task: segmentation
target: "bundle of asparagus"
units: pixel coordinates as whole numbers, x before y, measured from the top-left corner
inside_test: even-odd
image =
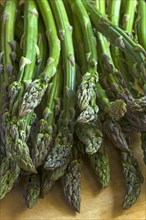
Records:
[[[143,177],[129,141],[133,133],[141,132],[141,144],[146,164],[146,53],[145,14],[146,4],[145,0],[130,0],[123,3],[123,0],[61,0],[57,1],[51,0],[26,0],[22,2],[18,0],[6,0],[4,4],[0,5],[0,122],[0,195],[1,199],[11,190],[17,179],[25,176],[24,198],[28,208],[32,208],[40,197],[46,196],[58,180],[61,180],[65,197],[75,212],[80,212],[81,169],[85,157],[89,161],[88,165],[93,169],[103,188],[108,186],[110,179],[110,167],[104,139],[109,139],[116,148],[121,157],[121,163],[123,167],[123,172],[125,179],[125,195],[122,208],[128,208],[134,204],[140,196],[141,186],[143,182]]]

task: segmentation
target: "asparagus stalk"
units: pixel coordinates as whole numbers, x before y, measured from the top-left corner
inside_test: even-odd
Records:
[[[84,35],[85,49],[85,54],[91,54],[91,61],[87,59],[87,63],[90,68],[89,70],[87,67],[87,72],[83,75],[81,84],[79,87],[78,94],[78,98],[80,105],[80,109],[84,110],[80,115],[78,119],[78,121],[84,123],[88,123],[97,120],[97,118],[98,108],[96,104],[96,98],[104,110],[117,120],[118,119],[124,115],[126,111],[126,107],[124,102],[122,100],[118,100],[114,102],[110,102],[110,101],[106,95],[104,90],[98,82],[98,74],[96,70],[96,65],[91,64],[96,62],[97,65],[97,55],[95,38],[93,34],[92,27],[87,13],[81,1],[73,1],[71,0],[69,1],[72,6],[72,8],[77,17],[80,22],[82,29],[83,37]],[[89,36],[89,32],[91,36],[93,35],[93,39]],[[88,46],[85,46],[86,45],[90,45],[86,48]],[[91,33],[89,31],[90,29]],[[82,66],[84,65],[83,63]]]
[[[58,133],[55,142],[54,146],[50,152],[46,160],[45,165],[44,164],[45,169],[54,169],[66,163],[67,163],[70,158],[70,153],[72,148],[72,144],[74,128],[74,116],[75,112],[74,107],[75,86],[76,70],[74,60],[74,53],[72,35],[72,28],[69,23],[68,19],[63,2],[61,1],[51,1],[51,6],[54,13],[55,18],[57,25],[62,47],[62,55],[63,61],[62,59],[64,70],[64,81],[63,104],[63,108],[62,112],[60,116]]]
[[[0,199],[4,198],[5,196],[12,188],[20,173],[20,169],[17,165],[13,159],[8,156],[3,156],[0,166],[0,187],[1,185],[0,190]]]
[[[62,73],[60,68],[58,68],[57,72],[53,78],[51,85],[51,88],[49,89],[48,96],[46,103],[45,108],[43,112],[43,118],[40,120],[39,125],[40,123],[39,128],[36,135],[31,152],[33,162],[35,165],[35,167],[37,167],[41,165],[46,157],[50,149],[54,134],[54,129],[55,117],[57,114],[59,109],[61,108],[60,103],[60,97],[62,85]]]
[[[117,122],[110,119],[106,119],[106,120],[103,125],[103,128],[104,132],[108,138],[113,144],[115,147],[123,151],[124,152],[129,152],[129,147],[127,143],[126,139],[122,131],[121,127]]]
[[[117,47],[111,46],[111,53],[114,64],[117,69],[121,71],[122,75],[124,72],[124,78],[127,84],[128,84],[129,81],[133,81],[133,75],[132,77],[128,75],[127,76],[127,72],[125,75],[125,68],[124,68],[126,64],[125,65],[124,59],[122,53],[122,51]],[[121,7],[121,0],[115,1],[116,0],[112,0],[109,2],[108,15],[109,19],[112,23],[113,24],[117,26],[119,26],[120,13]]]
[[[61,179],[59,178],[63,176],[65,171],[67,167],[67,164],[64,164],[64,165],[53,170],[49,171],[48,171],[43,168],[42,169],[41,185],[41,194],[40,194],[43,199],[49,192],[55,184],[57,180]]]
[[[94,154],[98,151],[101,146],[102,142],[102,135],[103,137],[102,133],[99,128],[93,125],[86,125],[82,126],[84,125],[78,123],[76,126],[76,134],[80,141],[84,143],[85,145],[85,150],[87,154]]]
[[[35,3],[33,0],[27,1],[25,3],[24,25],[24,34],[25,32],[24,40],[23,57],[21,57],[20,64],[20,70],[17,79],[18,80],[11,85],[10,84],[9,92],[11,100],[10,105],[10,111],[11,109],[13,115],[17,114],[19,110],[20,98],[21,97],[22,98],[24,92],[29,83],[32,81],[36,59],[36,49],[37,45],[38,29],[38,11]],[[33,31],[32,29],[32,24],[34,27]]]
[[[14,41],[14,28],[15,24],[16,12],[18,0],[13,0],[15,1],[6,1],[4,7],[4,9],[2,17],[1,32],[1,40],[0,44],[1,46],[1,50],[3,53],[3,66],[4,70],[3,75],[3,86],[2,84],[3,90],[3,94],[6,94],[4,95],[3,96],[3,103],[5,103],[4,110],[3,108],[4,112],[8,107],[8,86],[11,81],[12,81],[13,75],[13,70],[12,53],[13,52],[12,48],[9,43],[13,41]]]
[[[81,121],[89,122],[92,121],[97,120],[97,116],[99,109],[96,103],[96,94],[95,90],[96,82],[98,81],[97,64],[97,59],[96,46],[96,42],[89,17],[81,1],[69,1],[71,7],[73,12],[77,17],[78,21],[80,24],[80,29],[81,27],[84,42],[85,52],[84,50],[85,55],[87,68],[85,73],[83,74],[82,81],[78,89],[77,96],[78,100],[78,104],[81,112],[79,119]],[[77,24],[76,19],[74,22],[75,26]]]
[[[146,2],[143,0],[139,0],[138,3],[138,20],[139,18],[138,25],[138,38],[139,42],[144,48],[146,51],[146,36],[145,38],[146,34],[145,27],[146,11]]]
[[[114,25],[104,16],[96,9],[96,7],[87,1],[83,1],[85,7],[90,16],[91,19],[94,25],[98,30],[99,31],[106,36],[113,45],[119,47],[123,52],[128,54],[134,65],[135,71],[137,74],[137,78],[143,82],[145,82],[146,77],[146,73],[145,58],[146,54],[144,50],[141,46],[137,44],[131,39],[128,36],[123,30]]]
[[[31,208],[36,204],[40,194],[40,178],[39,174],[30,174],[25,177],[24,193],[24,195],[25,201],[28,208]]]
[[[100,79],[104,87],[109,95],[110,97],[112,94],[112,98],[121,98],[127,105],[127,110],[143,111],[143,108],[134,98],[129,90],[129,88],[124,78],[123,79],[123,74],[121,74],[115,66],[110,53],[108,41],[106,39],[101,33],[97,33],[97,38],[98,46],[97,50],[99,55],[99,59],[101,67],[103,74]],[[117,54],[118,52],[118,57],[122,56],[121,55],[119,48],[113,48],[113,52],[115,52],[115,49]],[[114,5],[115,1],[111,1],[111,6],[109,7],[113,8],[113,3]],[[109,13],[111,14],[110,16],[114,13],[112,12]],[[102,5],[104,1],[101,1]],[[116,20],[116,19],[117,18],[113,19]],[[120,62],[121,64],[121,59]]]
[[[63,189],[64,191],[65,197],[71,206],[76,212],[80,212],[80,197],[81,179],[81,173],[82,161],[78,157],[74,156],[72,160],[69,163],[66,170],[65,171],[64,176],[62,178]]]
[[[26,115],[34,110],[34,108],[38,106],[38,105],[41,101],[48,86],[48,84],[50,80],[56,72],[58,63],[59,63],[60,53],[60,42],[58,38],[57,33],[56,27],[52,13],[49,3],[47,0],[40,0],[42,1],[37,1],[42,16],[45,24],[47,37],[48,39],[50,51],[49,58],[48,58],[46,67],[40,75],[40,77],[32,82],[30,82],[25,93],[21,103],[19,111],[19,115],[22,116]]]
[[[126,2],[125,3],[123,8],[124,8],[123,22],[122,20],[123,26],[122,24],[123,29],[127,31],[130,35],[132,33],[133,27],[134,16],[135,14],[137,4],[137,0],[130,0]]]
[[[21,118],[17,117],[18,110],[20,99],[26,86],[33,76],[36,58],[36,48],[38,29],[37,31],[38,18],[38,14],[35,2],[32,0],[30,0],[25,2],[24,30],[25,34],[24,43],[24,55],[21,59],[20,64],[20,70],[17,81],[10,85],[10,99],[11,97],[10,106],[10,113],[6,112],[4,116],[4,124],[6,131],[6,138],[8,150],[16,160],[16,161],[21,168],[27,171],[36,172],[35,168],[30,157],[29,149],[26,143],[28,138],[29,133],[32,119],[33,121],[34,114],[32,113],[25,117]],[[32,28],[33,24],[34,26],[33,31]]]
[[[101,147],[97,153],[90,155],[88,155],[88,156],[91,166],[92,167],[100,182],[103,188],[106,188],[108,186],[110,178],[110,171],[108,158],[105,150],[104,147]]]
[[[123,208],[128,208],[132,206],[137,200],[139,197],[141,190],[141,185],[143,182],[143,177],[140,170],[136,159],[133,157],[132,152],[127,153],[123,152],[122,153],[122,160],[123,170],[125,178],[126,184],[126,191],[124,200],[123,204]]]

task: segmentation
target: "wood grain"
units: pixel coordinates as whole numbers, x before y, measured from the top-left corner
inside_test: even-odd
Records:
[[[92,219],[97,220],[146,220],[146,180],[144,183],[142,189],[141,195],[138,201],[134,206],[127,210],[122,210],[121,207],[124,195],[124,180],[122,172],[122,167],[120,163],[120,156],[118,151],[112,147],[110,143],[107,142],[106,145],[110,161],[111,171],[111,178],[110,185],[107,189],[103,190],[100,187],[98,181],[87,165],[85,165],[82,174],[82,185],[81,200],[82,198],[81,207],[81,213],[77,214],[73,212],[66,202],[64,198],[61,184],[57,183],[53,189],[47,197],[43,199],[40,199],[34,208],[29,210],[25,206],[23,196],[23,181],[17,183],[12,191],[0,202],[1,220],[46,220],[50,219],[79,220],[81,219],[88,220]],[[137,137],[133,138],[134,153],[138,160],[139,164],[144,176],[146,177],[146,168],[143,162],[143,157],[139,142]]]

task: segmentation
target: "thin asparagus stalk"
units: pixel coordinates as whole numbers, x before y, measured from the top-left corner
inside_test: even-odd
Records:
[[[123,170],[125,178],[126,184],[126,191],[124,200],[123,204],[123,208],[128,208],[132,206],[137,200],[139,197],[141,190],[141,185],[143,182],[143,177],[140,170],[136,159],[133,157],[132,152],[127,153],[123,152],[122,153],[122,160]]]
[[[24,190],[24,194],[25,202],[28,208],[32,208],[37,202],[38,199],[40,195],[40,178],[39,174],[29,174],[31,175],[27,175],[25,178]]]
[[[45,27],[43,22],[41,18],[39,18],[38,27],[39,34],[38,35],[38,40],[37,44],[38,46],[37,53],[37,57],[35,69],[34,72],[35,70],[34,78],[32,79],[34,79],[38,78],[40,74],[41,74],[44,69],[47,62],[47,57],[48,53],[47,49],[48,49],[47,39],[45,31]]]
[[[55,142],[54,146],[48,156],[44,165],[45,169],[54,169],[66,163],[67,163],[70,158],[70,153],[72,148],[72,144],[74,128],[74,123],[75,105],[74,101],[75,95],[75,89],[76,71],[74,59],[74,53],[72,35],[72,28],[69,23],[68,19],[63,2],[61,1],[51,1],[51,6],[54,13],[55,18],[57,25],[62,47],[62,60],[64,69],[64,81],[63,104],[63,108],[62,112],[60,116],[58,133]]]
[[[83,1],[85,7],[89,14],[92,21],[94,25],[98,30],[99,31],[106,36],[113,45],[119,47],[123,52],[128,54],[130,58],[134,65],[135,71],[137,74],[138,80],[142,79],[141,80],[141,82],[144,83],[146,78],[146,67],[144,59],[145,61],[146,54],[144,50],[141,46],[137,44],[131,39],[128,36],[123,30],[114,25],[104,16],[96,9],[96,7],[87,1]]]
[[[5,196],[12,188],[20,173],[20,169],[17,165],[13,159],[8,156],[4,156],[2,159],[0,166],[0,187],[1,185],[0,190],[0,199],[4,198]]]
[[[106,188],[108,186],[110,178],[110,172],[109,163],[106,151],[105,151],[104,147],[101,147],[97,153],[90,155],[88,155],[88,156],[91,166],[92,167],[100,182],[103,188]]]
[[[80,212],[80,199],[81,181],[81,173],[82,163],[81,159],[80,159],[76,156],[74,156],[72,160],[69,163],[62,178],[62,183],[65,196],[65,197],[71,206],[76,212]]]
[[[48,98],[47,102],[46,100],[45,108],[43,112],[43,117],[40,121],[39,124],[40,124],[35,138],[31,152],[33,162],[35,165],[35,167],[41,166],[48,153],[51,148],[51,144],[54,136],[54,129],[55,117],[57,114],[59,109],[61,108],[60,103],[60,96],[62,88],[62,73],[60,68],[58,68],[57,72],[53,78],[52,82],[51,89],[49,89]]]
[[[50,80],[56,72],[58,63],[59,63],[60,53],[60,42],[57,35],[56,25],[55,24],[51,9],[49,4],[51,3],[46,0],[40,0],[42,1],[37,1],[42,16],[45,24],[47,37],[48,39],[50,52],[46,67],[40,75],[40,77],[29,84],[22,100],[19,111],[19,115],[22,116],[26,115],[34,110],[34,108],[38,106],[38,105],[41,101],[48,86],[48,84]]]
[[[146,32],[145,28],[146,12],[146,2],[143,0],[139,0],[138,3],[138,15],[139,19],[138,26],[138,38],[139,42],[144,48],[146,51]]]

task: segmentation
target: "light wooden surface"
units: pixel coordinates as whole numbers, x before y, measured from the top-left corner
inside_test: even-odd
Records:
[[[25,206],[23,196],[23,183],[17,183],[13,190],[1,201],[0,206],[0,214],[1,220],[47,220],[51,219],[78,220],[82,219],[87,220],[93,219],[96,220],[146,220],[146,181],[144,182],[141,195],[138,201],[134,206],[127,210],[122,210],[121,206],[123,198],[124,192],[124,179],[122,173],[122,168],[119,162],[120,158],[118,151],[111,147],[109,143],[106,144],[108,150],[111,168],[111,178],[110,185],[106,190],[102,190],[96,178],[89,168],[90,167],[85,166],[82,173],[81,209],[81,213],[79,214],[74,213],[70,207],[69,207],[64,198],[62,188],[60,183],[57,184],[50,193],[45,199],[40,199],[36,205],[33,209],[27,209]],[[142,157],[142,152],[137,141],[136,136],[133,141],[134,150],[135,154],[138,159],[140,167],[142,170],[144,176],[146,177],[146,169]]]

